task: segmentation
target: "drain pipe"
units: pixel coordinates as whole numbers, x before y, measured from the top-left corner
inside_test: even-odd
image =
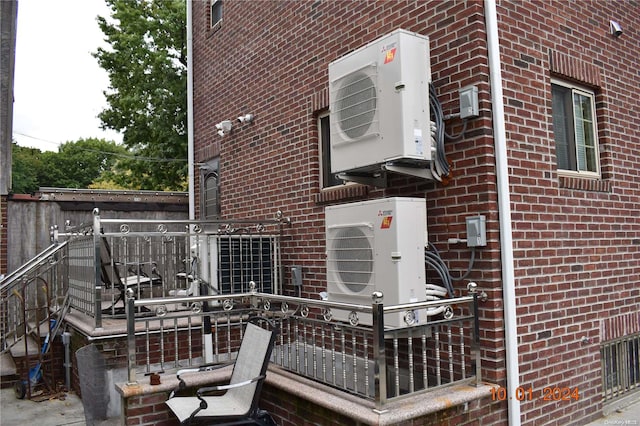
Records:
[[[186,7],[187,59],[187,126],[188,148],[188,186],[189,208],[189,220],[195,220],[195,199],[194,156],[193,103],[193,39],[192,35],[193,29],[192,6],[192,0],[186,1]]]
[[[71,389],[71,382],[70,377],[71,367],[70,346],[70,342],[71,334],[65,331],[62,335],[62,340],[64,347],[64,356],[65,378],[65,387],[68,393]]]
[[[484,0],[487,34],[488,56],[489,63],[494,135],[498,201],[503,289],[506,358],[507,386],[508,394],[513,396],[515,391],[519,386],[519,377],[515,288],[513,250],[509,183],[508,178],[508,161],[506,145],[506,137],[499,42],[496,5],[494,0]],[[508,399],[508,417],[510,426],[520,426],[520,402],[514,397]]]
[[[192,14],[193,0],[186,0],[187,50],[187,125],[188,147],[188,181],[189,213],[189,220],[195,220],[195,169],[194,146],[194,131],[193,126],[194,122],[193,103],[193,18]],[[210,317],[205,315],[203,322],[204,333],[203,334],[203,342],[205,363],[209,363],[213,362],[213,346]],[[203,310],[208,311],[208,305],[205,301]]]

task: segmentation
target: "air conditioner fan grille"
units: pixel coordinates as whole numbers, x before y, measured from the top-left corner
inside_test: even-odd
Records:
[[[339,88],[334,108],[336,114],[339,127],[349,138],[355,139],[366,135],[371,132],[375,117],[377,105],[377,96],[375,84],[371,77],[364,72],[356,72],[345,77],[339,80]]]
[[[354,293],[360,293],[366,289],[370,284],[373,272],[373,253],[371,236],[366,234],[360,227],[349,227],[336,230],[331,242],[331,247],[329,251],[329,259],[334,271],[339,278],[340,282],[350,291]]]

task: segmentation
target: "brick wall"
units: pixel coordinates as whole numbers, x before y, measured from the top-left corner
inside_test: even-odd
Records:
[[[465,237],[465,217],[482,213],[487,219],[487,247],[478,250],[470,280],[478,282],[490,299],[480,306],[483,378],[504,385],[506,374],[499,231],[489,76],[483,2],[399,1],[387,2],[285,1],[279,2],[224,2],[222,27],[209,31],[207,2],[194,2],[194,52],[195,162],[203,162],[219,155],[223,217],[263,216],[271,219],[278,208],[293,220],[282,243],[286,293],[293,293],[288,266],[296,264],[304,266],[303,294],[312,297],[325,289],[324,206],[341,202],[398,195],[425,197],[427,205],[429,239],[442,253],[455,276],[466,269],[470,253],[464,245],[448,245],[448,237]],[[521,404],[524,424],[567,424],[572,418],[594,416],[600,407],[598,335],[600,317],[639,309],[640,237],[639,177],[640,145],[637,92],[639,80],[637,50],[638,7],[631,2],[498,2],[498,7],[512,210],[521,384],[540,395],[545,387],[579,387],[580,401],[546,401],[537,397]],[[445,114],[458,113],[458,88],[473,84],[479,88],[480,117],[470,122],[463,138],[445,145],[452,164],[453,176],[447,186],[411,178],[395,177],[387,189],[366,188],[321,192],[316,113],[327,108],[328,62],[399,27],[430,37],[432,79]],[[551,74],[596,87],[602,180],[598,181],[562,177],[556,172],[551,110]],[[254,124],[235,125],[231,134],[220,139],[213,124],[247,113],[255,114]],[[623,23],[625,33],[618,40],[608,35],[609,18]],[[481,424],[504,424],[504,404],[495,416],[489,415]],[[454,119],[447,122],[447,133],[459,133],[462,124]],[[455,285],[461,295],[467,282]],[[593,344],[582,344],[585,335]]]
[[[505,107],[509,147],[513,218],[521,385],[540,393],[549,387],[579,389],[579,401],[544,401],[539,398],[522,402],[523,422],[527,424],[568,424],[569,420],[592,415],[601,402],[600,344],[600,320],[640,310],[640,293],[637,276],[640,271],[639,209],[640,137],[637,90],[640,82],[638,55],[629,53],[637,49],[640,8],[632,2],[501,2],[498,8],[503,64]],[[595,90],[602,180],[559,176],[556,169],[551,112],[551,77],[580,83]],[[625,33],[618,39],[609,34],[609,19],[623,23]]]

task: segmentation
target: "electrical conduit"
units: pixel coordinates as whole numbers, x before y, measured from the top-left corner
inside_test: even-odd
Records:
[[[494,0],[484,0],[487,35],[488,56],[490,75],[496,166],[500,234],[502,273],[506,355],[507,388],[510,395],[514,395],[515,390],[519,387],[519,375],[517,337],[517,328],[515,302],[515,288],[512,233],[509,184],[508,179],[508,161],[506,145],[506,138],[499,43],[496,5]],[[508,398],[508,411],[509,425],[517,426],[521,425],[520,414],[520,402],[515,398]]]

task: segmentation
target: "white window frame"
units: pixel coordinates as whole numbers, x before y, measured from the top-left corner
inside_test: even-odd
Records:
[[[571,91],[572,96],[571,109],[573,127],[571,136],[573,137],[568,142],[569,148],[573,150],[572,154],[575,154],[575,169],[560,168],[559,162],[556,163],[558,168],[558,173],[565,176],[599,178],[601,177],[601,168],[600,161],[597,122],[594,91],[582,86],[558,79],[552,78],[550,84],[561,87]],[[591,123],[586,123],[590,126],[593,137],[593,142],[595,170],[580,170],[578,146],[576,138],[576,134],[578,134],[575,116],[574,100],[576,95],[582,96],[588,98],[591,111]],[[555,120],[554,110],[552,106],[552,119]],[[554,135],[554,141],[557,150],[557,143]],[[587,159],[585,156],[585,163]]]
[[[210,0],[209,10],[210,14],[210,29],[218,29],[222,25],[223,15],[223,0]],[[214,23],[214,8],[219,8],[219,18]]]

